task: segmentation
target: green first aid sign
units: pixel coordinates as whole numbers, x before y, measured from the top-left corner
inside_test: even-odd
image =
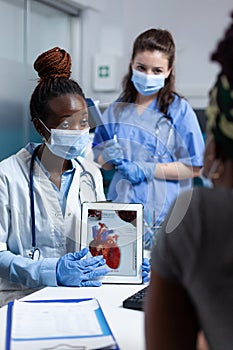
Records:
[[[98,74],[99,78],[108,78],[110,74],[110,67],[107,65],[102,65],[100,66],[99,66],[98,70]]]
[[[93,88],[95,91],[99,91],[106,92],[116,91],[120,84],[119,83],[119,78],[121,75],[119,71],[119,57],[115,55],[111,54],[104,53],[102,54],[97,54],[94,56],[93,65],[93,74],[94,72],[93,81]]]

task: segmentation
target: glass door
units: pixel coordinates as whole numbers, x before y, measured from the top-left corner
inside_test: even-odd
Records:
[[[40,142],[40,138],[35,131],[30,120],[29,107],[30,97],[37,83],[38,78],[33,68],[33,63],[38,55],[47,50],[53,47],[58,46],[65,49],[70,52],[74,63],[80,58],[76,56],[79,51],[77,48],[80,44],[81,40],[80,35],[80,21],[79,17],[71,16],[64,12],[34,0],[0,0],[0,75],[0,143],[0,160],[16,152],[28,142],[31,141]],[[78,72],[74,72],[73,77],[78,76]],[[75,63],[72,67],[76,67]]]

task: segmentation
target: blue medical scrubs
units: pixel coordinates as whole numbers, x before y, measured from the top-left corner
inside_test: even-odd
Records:
[[[146,163],[152,163],[156,166],[157,163],[168,163],[178,161],[191,166],[203,166],[204,141],[201,130],[195,113],[192,108],[186,100],[175,95],[175,99],[170,106],[168,112],[170,119],[165,118],[161,112],[157,108],[155,100],[139,115],[135,104],[131,103],[124,105],[123,109],[118,107],[120,103],[116,102],[110,105],[103,114],[103,123],[108,135],[108,137],[102,125],[96,128],[93,142],[94,159],[96,160],[103,150],[105,141],[112,138],[116,135],[118,141],[123,148],[124,158],[130,161],[138,162],[143,168]],[[146,180],[138,184],[134,185],[123,177],[118,171],[116,171],[110,184],[108,194],[108,199],[116,202],[141,203],[144,205],[144,218],[146,226],[160,226],[174,201],[181,191],[189,189],[192,185],[192,179],[182,180],[169,180],[155,179],[148,181]]]

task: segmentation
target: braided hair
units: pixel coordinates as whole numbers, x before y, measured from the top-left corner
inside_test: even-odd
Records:
[[[38,56],[34,63],[34,68],[38,73],[39,79],[38,84],[35,89],[31,97],[30,104],[30,109],[31,119],[38,118],[44,121],[49,113],[49,109],[48,102],[52,99],[59,96],[69,94],[76,94],[84,98],[85,98],[84,94],[81,88],[78,83],[70,78],[71,74],[71,58],[68,52],[58,47],[54,47]]]
[[[216,152],[218,157],[223,159],[230,158],[233,160],[233,21],[226,31],[224,36],[218,44],[216,49],[211,56],[211,60],[220,63],[221,69],[214,86],[210,92],[210,100],[209,105],[206,110],[207,120],[207,129],[213,136],[217,147]],[[233,20],[233,11],[231,16]]]

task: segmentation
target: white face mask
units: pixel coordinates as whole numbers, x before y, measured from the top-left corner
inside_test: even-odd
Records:
[[[165,81],[165,76],[163,75],[146,74],[137,70],[133,69],[133,71],[131,79],[137,91],[143,95],[148,96],[152,95],[156,93],[162,88],[164,87]]]
[[[44,142],[48,148],[53,154],[57,156],[68,160],[77,158],[79,156],[83,156],[86,148],[90,140],[89,133],[90,128],[86,128],[81,130],[74,130],[50,129],[44,124],[42,120],[38,119],[51,135],[50,142],[46,141]]]
[[[45,142],[46,145],[52,153],[62,158],[67,159],[74,159],[78,157],[78,156],[82,156],[90,140],[89,136],[89,132],[90,128],[88,128],[81,130],[71,130],[51,129],[51,135],[50,142]]]

